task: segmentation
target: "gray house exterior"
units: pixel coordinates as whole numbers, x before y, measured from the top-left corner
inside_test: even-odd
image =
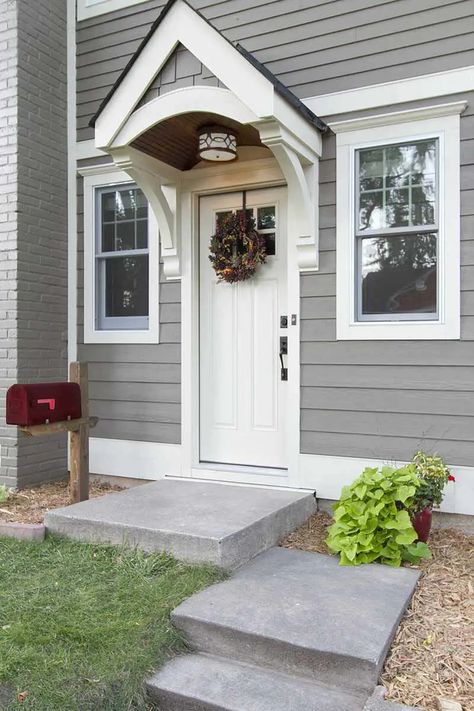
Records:
[[[10,165],[9,150],[19,156],[7,179],[19,208],[4,214],[9,196],[0,205],[8,229],[4,254],[15,264],[16,276],[5,271],[2,306],[5,364],[3,383],[32,379],[62,379],[66,373],[65,332],[67,327],[69,359],[89,362],[90,412],[101,420],[91,435],[91,470],[98,474],[143,479],[176,476],[260,485],[315,489],[323,498],[331,498],[366,465],[408,461],[417,449],[439,452],[455,470],[457,480],[445,502],[446,511],[474,514],[474,2],[470,0],[331,0],[218,1],[82,0],[69,2],[67,34],[64,2],[34,3],[38,31],[31,33],[30,1],[3,2],[0,31],[17,33],[18,50],[5,35],[1,59],[17,68],[18,130],[0,148],[2,167]],[[277,251],[255,281],[249,302],[245,286],[214,285],[206,253],[215,214],[237,209],[244,195],[258,221],[264,207],[274,211]],[[2,443],[1,480],[23,485],[64,469],[64,442],[31,445],[4,429]],[[206,122],[237,130],[239,160],[218,167],[195,160],[192,143]],[[108,291],[116,285],[122,297],[131,288],[118,259],[134,264],[137,307],[118,306]],[[287,337],[288,382],[281,382],[279,345]],[[45,65],[44,73],[21,65],[34,51]],[[0,119],[8,125],[9,96],[3,92]],[[120,251],[133,231],[126,257],[111,253]],[[29,210],[36,199],[47,216]],[[138,243],[146,219],[148,242]],[[66,50],[69,73],[66,126]],[[147,296],[138,290],[146,270]],[[30,182],[38,165],[44,178]],[[115,247],[103,249],[109,232]],[[32,122],[39,134],[31,140]]]

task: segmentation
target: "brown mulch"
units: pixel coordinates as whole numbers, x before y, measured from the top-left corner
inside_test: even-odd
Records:
[[[31,489],[25,489],[18,492],[12,492],[6,502],[0,503],[0,522],[43,523],[44,514],[49,510],[69,505],[69,487],[67,481],[59,481],[53,483],[41,485]],[[106,483],[91,481],[90,488],[90,498],[96,498],[115,491],[120,491],[123,487]]]
[[[438,699],[451,699],[461,704],[463,711],[474,711],[474,538],[454,529],[437,529],[432,532],[429,543],[433,558],[419,565],[423,573],[418,584],[410,606],[401,623],[386,661],[381,680],[387,691],[387,699],[433,711],[439,711]],[[285,547],[324,553],[329,553],[324,541],[331,517],[321,511],[281,543]]]

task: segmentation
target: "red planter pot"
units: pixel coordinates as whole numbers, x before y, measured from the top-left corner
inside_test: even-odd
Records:
[[[418,540],[422,542],[427,542],[429,537],[432,523],[432,511],[431,507],[426,507],[425,509],[413,515],[412,520],[412,524],[418,536]]]

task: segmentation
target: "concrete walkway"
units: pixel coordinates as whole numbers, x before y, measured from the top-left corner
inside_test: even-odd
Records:
[[[380,699],[371,699],[387,651],[418,579],[417,571],[405,568],[397,569],[376,565],[351,568],[340,567],[334,557],[274,547],[234,573],[231,579],[207,589],[181,604],[172,614],[173,623],[183,634],[193,653],[173,660],[148,681],[149,695],[159,711],[361,711],[366,707],[390,710],[391,706]]]
[[[166,479],[49,512],[45,515],[45,524],[49,530],[79,540],[136,546],[147,551],[165,551],[184,561],[211,563],[227,568],[237,567],[261,552],[277,544],[280,539],[303,523],[315,511],[316,503],[312,494],[288,490],[275,490],[179,480]]]
[[[173,622],[187,640],[191,653],[171,661],[146,682],[150,699],[158,711],[402,711],[403,707],[386,703],[374,689],[388,648],[419,577],[415,570],[374,565],[351,568],[340,567],[335,557],[274,547],[281,538],[304,522],[316,510],[313,494],[175,480],[164,480],[47,513],[45,521],[48,529],[76,539],[138,546],[147,551],[163,550],[189,562],[209,562],[235,570],[230,579],[205,590],[181,604],[172,614]]]

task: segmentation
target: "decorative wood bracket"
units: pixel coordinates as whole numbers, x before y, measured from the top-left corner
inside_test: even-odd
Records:
[[[167,279],[177,279],[181,278],[179,224],[180,226],[179,172],[169,166],[130,147],[122,147],[111,152],[112,157],[118,168],[126,172],[137,184],[145,194],[154,213],[159,226],[160,239],[164,273]]]
[[[287,182],[288,190],[288,232],[289,238],[294,237],[296,246],[298,266],[300,271],[304,272],[317,270],[319,265],[318,234],[318,180],[319,158],[313,148],[304,144],[279,123],[275,121],[268,121],[254,124],[259,131],[262,143],[270,148],[277,160]]]

